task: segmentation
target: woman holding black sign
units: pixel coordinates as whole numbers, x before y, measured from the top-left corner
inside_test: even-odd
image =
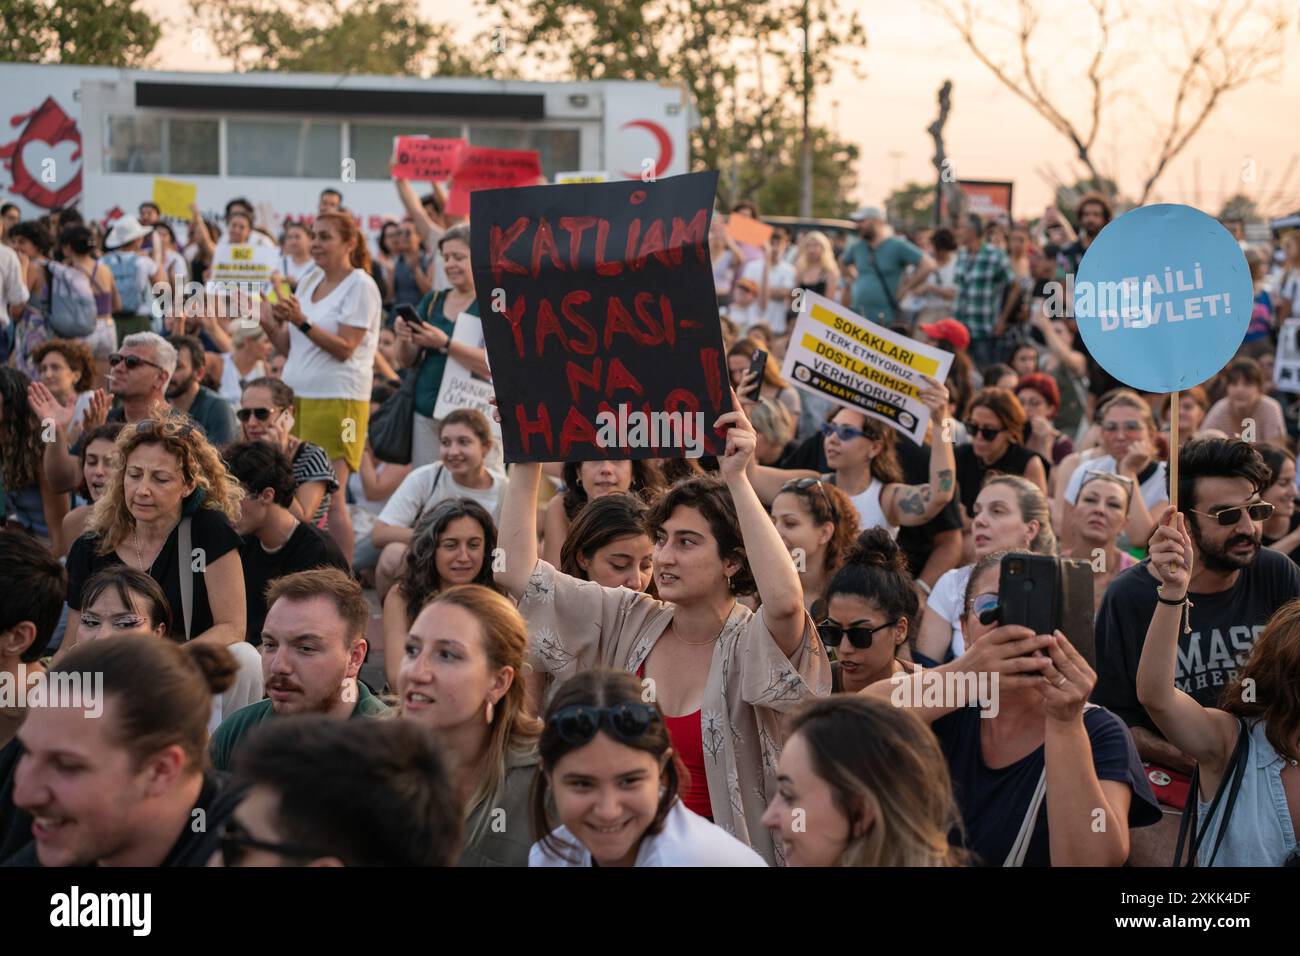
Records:
[[[802,700],[830,692],[830,662],[802,602],[799,579],[790,556],[745,472],[755,446],[754,432],[733,392],[733,410],[719,417],[714,427],[730,426],[718,476],[701,476],[676,483],[653,507],[645,522],[654,542],[654,579],[659,599],[625,588],[612,589],[565,575],[537,557],[536,500],[541,464],[517,464],[508,484],[502,512],[500,544],[511,558],[495,579],[514,598],[529,627],[532,665],[561,679],[601,666],[624,669],[642,676],[645,695],[662,706],[674,748],[691,772],[692,786],[682,797],[686,806],[727,829],[771,863],[780,862],[780,852],[761,820],[776,790],[775,764],[783,736],[781,718]],[[757,591],[764,603],[756,614],[738,602],[737,597]]]
[[[439,455],[439,424],[433,417],[448,358],[454,358],[476,375],[490,379],[485,349],[452,341],[455,320],[462,314],[479,317],[479,310],[470,258],[469,227],[461,225],[447,230],[437,242],[451,288],[425,295],[412,312],[400,308],[394,326],[398,336],[397,357],[403,367],[414,369],[417,376],[412,448],[412,466],[418,467],[432,463]]]

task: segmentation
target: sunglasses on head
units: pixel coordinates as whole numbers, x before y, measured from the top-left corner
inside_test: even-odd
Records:
[[[964,425],[968,433],[972,438],[977,437],[981,437],[986,441],[992,441],[1006,429],[1001,427],[980,426],[972,422],[969,422]]]
[[[867,428],[860,429],[848,425],[837,423],[825,423],[820,426],[821,434],[827,438],[835,434],[842,442],[864,437],[873,440],[880,439],[880,434],[873,429]]]
[[[858,649],[867,649],[871,647],[875,632],[897,625],[900,620],[896,618],[874,628],[863,626],[853,626],[846,628],[828,619],[817,625],[818,632],[825,644],[831,647],[837,646],[847,637],[851,645]]]
[[[236,414],[239,421],[246,424],[251,418],[255,417],[260,422],[266,422],[276,411],[275,409],[263,407],[249,407],[237,409]]]
[[[123,355],[119,353],[112,353],[108,359],[110,367],[115,367],[121,363],[125,363],[127,370],[132,371],[143,365],[147,365],[162,370],[162,366],[154,362],[147,360],[135,355]]]
[[[617,739],[627,744],[644,736],[652,726],[661,720],[658,710],[651,705],[635,703],[621,703],[606,707],[596,707],[585,705],[574,705],[562,708],[550,717],[548,722],[565,742],[576,747],[589,743],[603,725]]]
[[[799,478],[785,482],[780,489],[780,493],[785,493],[793,491],[800,492],[816,487],[831,513],[835,515],[836,511],[823,487],[823,481],[819,478]]]
[[[194,431],[194,426],[180,422],[168,420],[158,421],[151,419],[143,419],[136,424],[136,433],[141,434],[155,433],[165,437],[189,437]]]
[[[1228,527],[1237,524],[1243,511],[1247,513],[1252,521],[1263,521],[1272,516],[1275,507],[1270,503],[1262,502],[1256,504],[1228,508],[1220,510],[1214,513],[1207,513],[1189,509],[1191,513],[1215,519],[1220,526]]]

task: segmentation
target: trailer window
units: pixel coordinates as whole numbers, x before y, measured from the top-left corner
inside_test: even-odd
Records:
[[[146,115],[108,116],[107,123],[108,155],[106,161],[106,172],[200,175],[219,175],[219,125],[217,120],[187,119]]]
[[[472,145],[494,148],[538,151],[543,174],[549,179],[554,177],[557,172],[577,170],[581,168],[580,159],[581,130],[575,129],[528,127],[471,126],[469,139]]]
[[[338,178],[341,170],[341,123],[315,120],[285,121],[257,121],[228,119],[227,124],[227,173],[232,176],[269,177],[298,177],[332,179]]]
[[[379,125],[352,123],[350,127],[350,150],[356,162],[356,176],[358,180],[386,180],[390,179],[387,164],[392,153],[394,137],[409,135],[457,139],[463,136],[462,126],[431,126],[427,124]]]

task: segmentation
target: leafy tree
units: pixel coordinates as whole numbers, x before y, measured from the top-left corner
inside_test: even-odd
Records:
[[[848,198],[855,191],[859,152],[857,145],[837,140],[831,130],[814,126],[812,131],[813,157],[813,202],[812,215],[817,218],[846,218],[855,206]],[[794,126],[784,137],[777,137],[783,148],[777,157],[778,165],[775,172],[770,172],[753,162],[744,162],[737,174],[740,195],[754,199],[764,215],[797,215],[799,210],[800,182],[799,156],[800,144],[798,127]]]
[[[762,183],[798,163],[790,138],[800,127],[794,119],[803,90],[805,46],[809,63],[809,92],[828,80],[837,63],[854,59],[867,40],[857,15],[830,0],[645,0],[633,3],[602,0],[483,0],[485,6],[500,13],[499,35],[505,39],[507,60],[518,51],[552,79],[612,79],[678,82],[690,93],[700,126],[693,132],[692,154],[697,167],[723,170],[739,165],[742,180]],[[724,175],[719,186],[726,200],[731,200],[730,177]],[[801,24],[806,9],[809,25],[806,41]]]
[[[929,228],[933,222],[936,187],[933,183],[909,182],[890,193],[886,200],[886,215],[892,223],[904,229],[916,229]]]
[[[1248,196],[1239,193],[1228,199],[1224,204],[1219,214],[1219,218],[1223,220],[1239,220],[1243,223],[1257,222],[1263,218],[1258,210],[1256,202]]]
[[[160,26],[146,11],[136,8],[136,0],[0,0],[0,61],[136,67],[144,66],[162,34]]]
[[[207,30],[218,52],[234,61],[237,68],[282,71],[389,75],[466,74],[476,72],[468,59],[453,44],[450,28],[421,20],[416,0],[241,0],[219,4],[190,0],[195,17]]]

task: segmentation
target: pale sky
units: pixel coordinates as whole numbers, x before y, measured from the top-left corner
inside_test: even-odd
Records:
[[[861,148],[858,200],[880,205],[890,189],[908,180],[933,181],[932,141],[925,130],[936,114],[936,93],[945,78],[954,82],[953,107],[944,135],[958,178],[1014,180],[1016,217],[1032,217],[1051,199],[1052,189],[1042,171],[1049,169],[1068,182],[1076,178],[1070,144],[978,62],[943,18],[924,4],[909,7],[872,0],[839,0],[842,10],[856,10],[866,29],[869,43],[859,62],[867,77],[861,81],[845,68],[815,99],[814,122],[838,125],[842,134]],[[1226,95],[1205,125],[1159,181],[1152,201],[1187,202],[1214,214],[1227,197],[1243,191],[1275,215],[1300,209],[1300,140],[1295,134],[1300,116],[1300,33],[1293,10],[1292,25],[1284,36],[1285,61],[1279,75]],[[1179,22],[1167,19],[1158,30],[1123,28],[1114,36],[1107,61],[1123,64],[1093,155],[1128,195],[1136,198],[1172,97],[1175,76],[1160,61],[1180,62]],[[1040,28],[1042,61],[1056,64],[1044,81],[1071,119],[1085,113],[1088,103],[1084,72],[1094,20],[1087,6],[1075,0],[1042,0],[1045,21]],[[143,5],[169,25],[157,52],[156,69],[221,69],[216,57],[194,53],[185,13],[172,0],[145,0]],[[441,0],[420,0],[428,20],[451,20],[464,40],[492,22],[468,4],[458,7]],[[1205,6],[1208,0],[1179,0],[1177,6],[1155,0],[1128,0],[1126,8],[1188,11]],[[1003,0],[985,0],[979,7],[992,15],[1009,7]],[[1011,58],[1012,46],[1005,41],[995,46],[1003,61]]]

